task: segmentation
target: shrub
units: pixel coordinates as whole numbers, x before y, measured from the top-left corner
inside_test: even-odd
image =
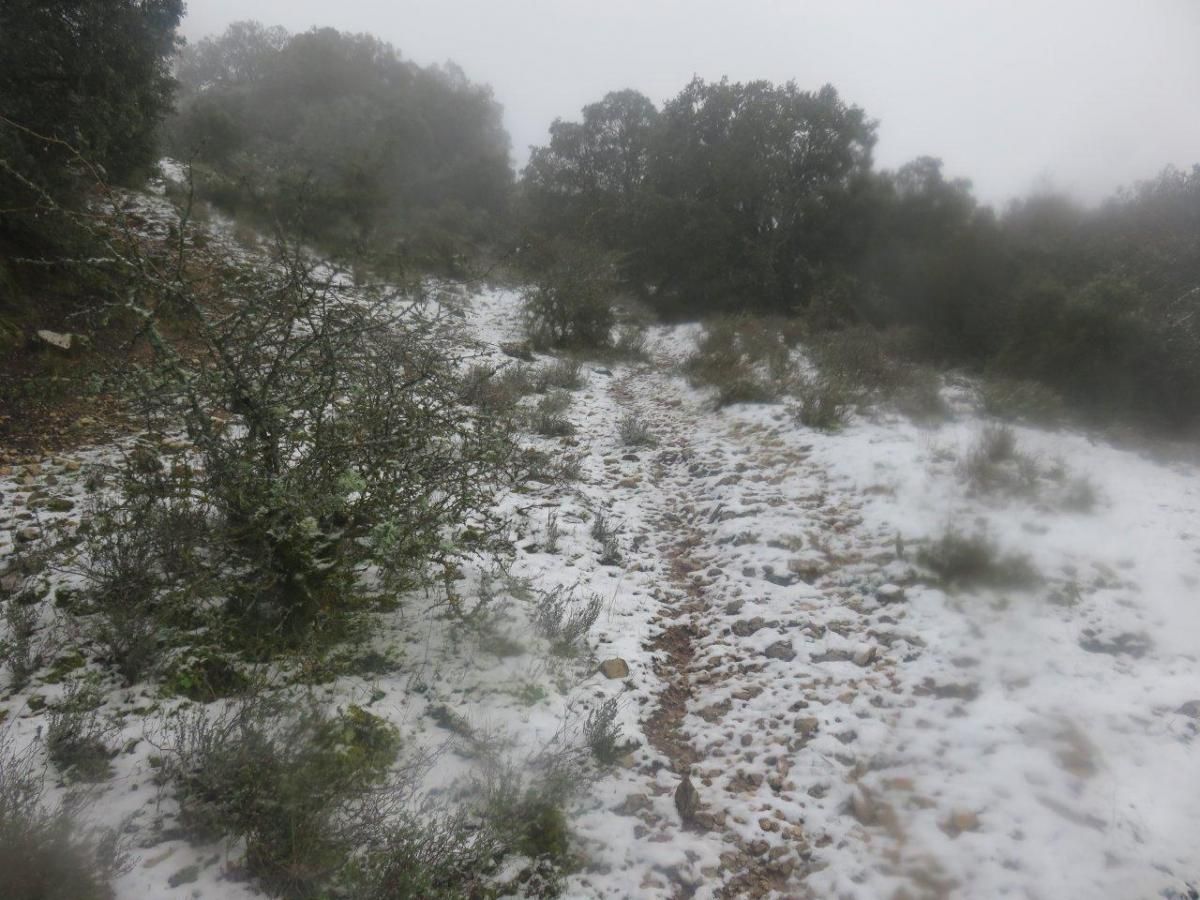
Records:
[[[1037,492],[1041,476],[1041,472],[1036,460],[1019,450],[1015,433],[1006,425],[987,425],[981,430],[976,441],[959,467],[960,473],[974,493],[1002,493],[1012,496],[1032,496]]]
[[[612,343],[612,334],[616,319],[613,307],[614,289],[611,264],[600,253],[582,246],[557,243],[550,249],[551,261],[537,276],[536,283],[524,290],[523,297],[523,312],[526,331],[533,346],[540,349],[558,348],[584,350],[608,349]]]
[[[42,773],[33,764],[32,753],[14,754],[7,743],[0,739],[0,895],[9,900],[110,900],[114,896],[108,882],[123,869],[124,859],[114,835],[84,832],[77,827],[72,808],[64,806],[49,808],[42,803]]]
[[[39,620],[35,608],[22,604],[15,598],[7,602],[4,613],[5,637],[0,643],[0,657],[8,667],[10,675],[10,688],[14,691],[22,689],[41,665],[41,654],[33,641]]]
[[[583,601],[576,601],[573,591],[562,588],[557,588],[541,594],[534,615],[534,624],[540,634],[551,642],[553,651],[560,655],[569,655],[579,651],[581,643],[598,618],[602,608],[602,600],[594,595]]]
[[[599,561],[601,565],[620,565],[621,557],[616,529],[611,526],[607,518],[603,512],[596,512],[591,529],[591,535],[600,545],[600,556]]]
[[[530,416],[530,426],[535,433],[548,437],[562,437],[574,434],[575,429],[573,425],[563,414],[569,407],[571,402],[570,395],[564,391],[555,391],[542,398],[532,410]]]
[[[556,360],[541,367],[536,371],[533,377],[534,390],[539,393],[543,393],[551,389],[576,390],[582,387],[585,383],[580,362],[576,360]]]
[[[999,418],[1025,420],[1036,423],[1051,424],[1062,420],[1065,413],[1065,407],[1061,396],[1047,385],[1032,380],[999,377],[985,379],[980,388],[980,399],[984,411]]]
[[[629,447],[653,447],[657,445],[657,440],[647,424],[642,418],[634,414],[630,414],[623,417],[618,424],[618,433],[622,444]]]
[[[790,365],[787,346],[780,335],[774,334],[761,320],[721,318],[708,322],[696,350],[684,363],[684,371],[693,386],[716,387],[718,407],[741,403],[771,402],[777,398],[782,382],[787,378]]]
[[[610,698],[590,712],[584,726],[584,739],[596,760],[603,765],[611,765],[617,762],[624,748],[621,742],[621,733],[620,726],[616,724],[616,717],[619,710],[618,698]]]
[[[210,272],[202,279],[171,278],[133,247],[130,268],[148,273],[139,284],[138,302],[173,309],[173,323],[194,338],[187,358],[178,355],[155,315],[139,305],[151,358],[122,384],[151,427],[183,425],[186,446],[164,462],[162,448],[148,447],[131,457],[122,472],[122,492],[131,511],[124,535],[97,531],[88,548],[93,559],[112,559],[99,581],[120,590],[119,573],[129,573],[134,587],[128,634],[138,645],[114,648],[120,658],[131,659],[155,630],[139,622],[158,621],[167,589],[181,586],[171,553],[144,533],[172,519],[196,525],[187,552],[187,590],[174,597],[185,610],[204,607],[237,626],[220,630],[263,651],[302,639],[318,627],[331,635],[373,598],[422,580],[430,568],[490,539],[492,493],[507,478],[513,447],[505,418],[463,409],[455,336],[417,302],[400,303],[398,297],[372,288],[350,289],[339,274],[284,246],[269,263]],[[378,576],[370,590],[359,576],[368,567]]]
[[[51,709],[46,735],[46,747],[49,758],[66,776],[83,781],[94,782],[107,779],[111,773],[110,761],[117,751],[109,745],[108,738],[113,730],[101,720],[97,710],[102,701],[93,691],[72,684],[62,701]]]
[[[309,704],[279,719],[273,706],[256,699],[223,716],[186,715],[174,727],[174,759],[169,770],[180,806],[180,824],[202,840],[231,835],[245,841],[245,867],[268,889],[290,897],[309,897],[333,883],[356,848],[352,814],[394,763],[400,740],[393,726],[354,705],[332,716]]]
[[[918,560],[933,572],[941,582],[949,586],[960,587],[983,586],[1001,588],[1025,588],[1037,585],[1040,577],[1027,558],[1013,555],[1003,557],[994,544],[982,532],[970,535],[948,530],[942,537],[921,549]]]
[[[826,431],[831,431],[841,427],[845,422],[847,414],[847,397],[839,384],[826,378],[804,379],[795,388],[798,403],[795,412],[798,421],[808,427]]]

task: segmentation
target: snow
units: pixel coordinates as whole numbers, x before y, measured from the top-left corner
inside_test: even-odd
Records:
[[[567,881],[566,897],[698,896],[1153,898],[1200,877],[1200,762],[1197,719],[1183,705],[1200,699],[1200,480],[1193,462],[1159,460],[1079,432],[1012,426],[1019,447],[1059,479],[1042,478],[1036,496],[979,495],[964,478],[961,464],[988,421],[975,411],[969,386],[946,390],[956,412],[946,423],[922,427],[883,412],[854,416],[839,432],[822,433],[799,426],[784,404],[715,409],[677,370],[699,334],[697,325],[651,329],[652,362],[586,367],[587,384],[573,394],[571,438],[525,438],[558,458],[579,454],[581,479],[507,494],[500,502],[519,551],[506,573],[470,567],[453,589],[468,605],[486,588],[494,595],[491,633],[470,631],[439,615],[435,598],[414,597],[383,623],[376,644],[394,650],[401,667],[386,675],[346,676],[316,689],[331,707],[357,702],[401,728],[406,753],[435,755],[424,789],[445,803],[461,801],[484,763],[429,714],[444,704],[517,764],[576,739],[587,712],[616,697],[623,734],[637,747],[584,791],[569,812],[577,847],[588,862]],[[105,709],[123,715],[122,739],[136,739],[90,814],[111,825],[131,815],[136,838],[151,842],[155,817],[172,815],[172,801],[151,784],[154,723],[131,712],[148,701],[148,686],[110,687]],[[117,885],[121,898],[254,896],[251,887],[221,877],[237,846],[191,847],[174,839],[136,848],[137,862]],[[965,588],[938,584],[920,562],[921,549],[947,532],[988,535],[1001,553],[1026,556],[1041,578],[1034,586]],[[583,656],[554,657],[533,636],[527,584],[540,591],[559,586],[603,599]],[[467,324],[497,363],[500,343],[520,338],[514,293],[493,288],[462,299]],[[35,682],[0,702],[10,739],[36,744],[45,717],[27,707],[32,692],[53,700],[59,689]],[[14,552],[9,536],[30,490],[19,467],[0,478],[6,521],[0,556]],[[81,500],[88,465],[113,458],[113,447],[76,453],[81,470],[46,463],[59,477],[55,492]],[[682,828],[672,795],[689,765],[702,803],[700,828]],[[1099,498],[1091,511],[1063,509],[1056,492],[1063,478],[1088,478]],[[603,565],[590,526],[598,512],[618,528],[621,565]],[[653,448],[622,447],[617,423],[629,413],[642,417],[658,440]],[[192,862],[202,864],[199,881],[171,889],[165,879]],[[617,656],[629,662],[629,678],[608,680],[597,664]],[[498,655],[487,641],[499,633],[523,645],[518,655]],[[549,514],[561,530],[556,554],[543,547]],[[668,688],[682,699],[674,719],[661,713]],[[79,516],[41,511],[44,523]]]

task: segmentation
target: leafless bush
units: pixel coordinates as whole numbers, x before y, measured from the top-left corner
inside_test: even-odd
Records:
[[[577,600],[572,589],[556,588],[541,594],[534,615],[534,622],[540,634],[550,641],[555,652],[564,655],[575,653],[602,610],[602,599],[594,595],[584,600]]]

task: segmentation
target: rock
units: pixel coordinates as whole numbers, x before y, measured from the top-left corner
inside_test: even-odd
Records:
[[[675,805],[682,822],[686,827],[694,822],[700,803],[699,794],[692,783],[689,772],[683,778],[676,790],[674,796]]]
[[[602,662],[600,666],[600,671],[606,678],[613,679],[621,679],[629,676],[630,670],[627,662],[621,658],[612,658]]]
[[[73,335],[69,333],[62,333],[44,329],[36,331],[36,336],[39,340],[48,345],[60,350],[67,351],[71,349],[73,339]]]
[[[941,825],[942,830],[952,838],[966,832],[978,831],[980,825],[979,818],[975,812],[967,810],[957,810],[952,813],[947,821]]]
[[[770,645],[766,650],[764,655],[768,658],[781,660],[786,662],[795,659],[796,653],[791,643],[785,640],[781,640]]]
[[[848,812],[861,824],[867,826],[875,824],[878,820],[878,808],[871,793],[864,786],[859,786],[851,795]]]
[[[12,594],[16,592],[23,582],[24,578],[20,573],[12,572],[0,577],[0,592]]]
[[[819,720],[815,717],[809,716],[797,718],[794,723],[794,728],[797,734],[809,739],[819,731]]]
[[[592,369],[594,373],[605,376],[611,376],[613,372],[609,369],[604,367],[596,367]]]
[[[81,468],[81,463],[77,460],[67,460],[63,466],[64,470],[68,472],[78,472]]]
[[[1192,700],[1183,704],[1177,709],[1177,713],[1192,718],[1200,718],[1200,700]]]
[[[527,342],[503,342],[499,344],[499,348],[505,355],[522,361],[533,362],[534,358],[530,346]]]
[[[876,652],[875,646],[870,644],[864,644],[857,648],[852,657],[852,661],[857,665],[861,667],[867,666],[874,660]]]
[[[765,621],[760,615],[750,619],[737,620],[732,626],[732,630],[734,634],[740,637],[748,637],[765,626]]]
[[[634,793],[628,795],[620,806],[618,807],[617,812],[623,815],[635,815],[639,812],[651,808],[651,799],[645,793]]]
[[[903,587],[891,583],[887,583],[880,586],[876,591],[876,597],[878,601],[885,604],[890,603],[903,602],[906,598],[906,593]]]
[[[19,529],[16,533],[16,537],[17,541],[27,543],[35,541],[39,538],[41,533],[39,528],[30,526]]]

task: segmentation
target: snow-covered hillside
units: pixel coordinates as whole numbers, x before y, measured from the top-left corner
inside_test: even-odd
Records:
[[[741,405],[719,410],[678,373],[698,331],[695,327],[651,328],[649,362],[585,367],[586,381],[567,412],[573,435],[524,438],[556,460],[578,459],[578,479],[513,492],[501,502],[519,553],[508,571],[464,570],[452,592],[464,598],[488,595],[494,613],[488,633],[469,633],[414,603],[386,622],[377,644],[399,660],[394,671],[340,677],[315,689],[330,706],[360,704],[400,727],[406,754],[437,756],[423,787],[449,803],[478,770],[485,742],[516,762],[577,737],[588,716],[614,700],[628,752],[577,799],[568,814],[581,864],[564,884],[567,897],[1116,898],[1183,897],[1200,876],[1200,474],[1193,464],[1160,461],[1071,432],[1012,427],[994,471],[972,474],[972,459],[997,433],[975,410],[969,385],[946,390],[952,417],[928,427],[882,412],[857,416],[829,434],[800,426],[786,405]],[[118,757],[91,815],[110,824],[131,816],[135,862],[117,885],[123,898],[250,896],[250,888],[222,877],[238,847],[194,847],[154,824],[172,808],[152,778],[157,716],[177,703],[114,687],[104,699],[131,751]],[[111,451],[96,449],[6,469],[2,482],[5,555],[33,541],[50,520],[78,517],[88,465]],[[602,608],[580,657],[535,652],[527,587],[601,597]],[[519,338],[516,295],[496,289],[461,299],[464,319],[498,364],[507,360],[498,345]],[[36,746],[61,684],[38,680],[0,702],[10,742]],[[630,447],[619,424],[632,416],[654,439]],[[699,799],[695,809],[676,797],[687,773]]]

